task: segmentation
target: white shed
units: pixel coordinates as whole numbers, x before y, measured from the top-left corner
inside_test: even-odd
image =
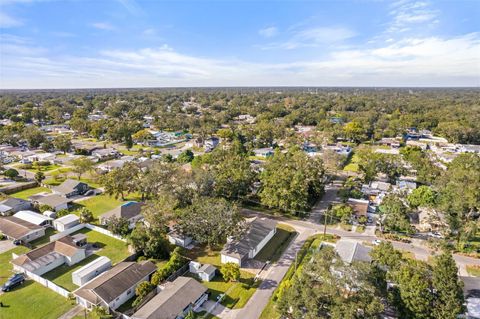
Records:
[[[84,266],[77,270],[72,273],[72,281],[75,285],[79,286],[83,285],[105,271],[111,268],[111,260],[104,256],[102,256]]]
[[[60,232],[62,232],[79,224],[80,224],[80,220],[79,217],[73,214],[69,214],[54,220],[53,224],[55,229]]]

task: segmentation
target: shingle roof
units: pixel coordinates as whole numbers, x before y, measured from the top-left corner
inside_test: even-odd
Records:
[[[105,272],[83,286],[73,292],[76,295],[87,300],[88,301],[93,304],[98,304],[102,301],[108,304],[109,303],[114,300],[124,292],[137,284],[145,277],[153,273],[156,269],[156,265],[149,261],[137,262],[121,262],[111,269]]]
[[[340,240],[335,244],[335,249],[337,253],[343,261],[347,263],[351,263],[355,261],[360,261],[369,262],[372,260],[369,254],[372,248],[363,245],[356,241]]]
[[[62,184],[58,186],[53,188],[54,190],[55,191],[64,194],[68,194],[74,192],[76,187],[80,184],[86,184],[77,180],[67,179]]]
[[[172,282],[165,285],[165,288],[135,313],[133,314],[132,319],[174,319],[190,304],[198,300],[208,289],[193,278],[180,276]]]
[[[266,218],[255,218],[250,224],[247,232],[243,235],[242,239],[229,242],[224,247],[221,252],[224,255],[230,256],[238,258],[242,258],[248,255],[249,251],[257,246],[272,230],[276,228],[277,222],[273,220]]]
[[[56,194],[53,194],[49,195],[35,195],[30,197],[31,200],[38,203],[47,205],[54,208],[55,207],[63,204],[67,204],[71,202],[72,200],[61,196]]]
[[[7,217],[0,218],[0,232],[1,232],[9,237],[18,239],[28,234],[33,231],[38,230],[44,228],[18,218],[11,216]]]
[[[1,201],[0,200],[0,204],[3,205],[11,207],[16,207],[14,206],[20,205],[26,203],[28,203],[28,201],[23,199],[11,197]]]
[[[43,215],[32,211],[26,210],[22,210],[12,215],[15,217],[32,223],[38,225],[40,225],[46,221],[49,221],[53,219],[51,218]]]
[[[100,220],[104,219],[108,219],[114,216],[118,218],[122,217],[128,219],[132,218],[140,214],[141,212],[141,207],[145,204],[131,201],[122,205],[117,207],[110,211],[101,215],[100,216]]]

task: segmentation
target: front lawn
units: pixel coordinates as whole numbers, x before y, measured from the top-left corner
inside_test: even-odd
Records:
[[[48,164],[50,165],[40,166],[32,166],[32,168],[27,169],[28,171],[33,172],[35,173],[40,171],[43,172],[47,172],[55,170],[61,168],[61,166],[57,164]]]
[[[285,250],[288,246],[291,241],[294,237],[296,233],[295,229],[287,225],[283,224],[278,224],[276,233],[266,245],[262,249],[255,257],[255,259],[264,262],[268,261],[273,262],[277,261],[282,255]]]
[[[91,230],[87,228],[84,228],[73,234],[81,233],[86,234],[87,238],[87,242],[92,243],[96,242],[101,249],[94,253],[100,256],[105,256],[109,258],[112,262],[113,265],[123,260],[127,257],[131,255],[128,250],[127,243],[109,236],[103,234],[96,231]]]
[[[0,295],[0,301],[6,306],[0,309],[0,318],[19,318],[42,319],[56,319],[74,306],[67,299],[47,288],[31,280],[27,280],[23,285],[17,287],[11,291]],[[12,257],[12,253],[21,254],[28,252],[28,248],[21,246],[0,254],[0,284],[2,284],[13,274],[10,262]]]
[[[48,188],[44,187],[33,187],[35,188],[26,189],[9,195],[9,196],[24,199],[26,200],[31,196],[39,193],[46,192],[50,193],[52,191]]]

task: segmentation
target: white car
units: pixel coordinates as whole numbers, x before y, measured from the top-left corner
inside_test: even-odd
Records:
[[[430,237],[440,239],[444,238],[443,237],[440,233],[436,232],[429,232],[427,235]]]
[[[382,242],[381,240],[377,239],[376,239],[372,241],[372,244],[376,246],[380,245]]]

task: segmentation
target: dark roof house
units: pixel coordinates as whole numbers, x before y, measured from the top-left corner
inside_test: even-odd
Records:
[[[88,192],[89,188],[88,184],[76,180],[68,179],[58,186],[53,188],[53,192],[68,198],[69,197],[84,194],[87,190]]]
[[[141,218],[141,209],[144,204],[138,202],[130,201],[107,212],[99,216],[99,218],[102,223],[106,223],[109,219],[113,217],[120,218],[124,218],[130,221],[135,220],[135,221]]]

